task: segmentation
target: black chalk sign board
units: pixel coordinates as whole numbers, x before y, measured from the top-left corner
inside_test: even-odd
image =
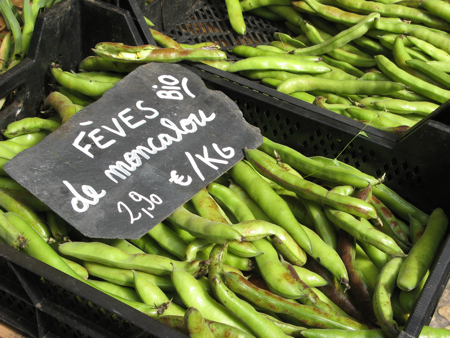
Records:
[[[255,148],[261,144],[262,136],[259,130],[246,122],[236,104],[221,92],[208,89],[199,76],[178,65],[151,63],[140,67],[128,75],[94,103],[86,107],[37,145],[17,155],[4,166],[7,173],[83,234],[95,238],[139,238],[164,219],[198,192],[244,157],[243,148]]]

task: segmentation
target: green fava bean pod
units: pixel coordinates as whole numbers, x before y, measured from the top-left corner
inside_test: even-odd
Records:
[[[123,269],[92,262],[84,261],[83,264],[88,271],[90,275],[101,279],[118,285],[130,287],[134,287],[134,277],[132,269]],[[160,276],[139,271],[139,274],[144,276],[148,280],[149,280],[156,285],[163,291],[168,292],[175,291],[175,289],[169,275],[164,276]]]
[[[194,307],[198,309],[206,319],[223,323],[237,328],[249,333],[251,332],[245,324],[234,316],[231,311],[211,297],[201,284],[191,275],[183,270],[178,269],[174,269],[171,275],[172,282],[186,307]]]
[[[67,88],[73,90],[77,91],[92,98],[97,99],[103,95],[107,90],[113,88],[116,82],[120,81],[120,79],[115,79],[117,80],[107,82],[90,80],[85,78],[81,78],[74,74],[55,67],[51,69],[52,74],[58,83]]]
[[[339,7],[349,10],[364,14],[365,13],[372,13],[376,12],[385,17],[399,18],[412,21],[414,23],[421,23],[430,27],[446,31],[450,31],[450,23],[426,11],[393,4],[383,4],[372,1],[356,0],[336,0]]]
[[[443,50],[434,46],[434,45],[425,41],[421,39],[419,39],[413,36],[408,36],[408,40],[425,53],[427,54],[437,61],[450,62],[450,54]]]
[[[184,316],[184,323],[189,335],[189,337],[194,338],[214,338],[215,336],[211,331],[208,326],[204,318],[200,312],[195,307],[190,307],[186,312]]]
[[[259,46],[260,48],[253,47],[244,45],[239,45],[232,49],[233,54],[235,54],[245,58],[254,57],[261,56],[259,57],[266,56],[275,56],[279,57],[295,59],[300,60],[313,62],[320,61],[320,57],[312,56],[297,56],[292,54],[284,53],[280,49],[273,46],[265,46],[268,47],[273,47],[278,51],[273,51],[265,50],[261,48],[263,46]]]
[[[264,220],[268,222],[273,222],[270,218],[259,206],[249,195],[246,191],[233,180],[230,180],[230,184],[229,186],[230,190],[238,196],[240,200],[242,200],[251,212],[255,219],[257,219]]]
[[[78,105],[85,107],[94,102],[96,101],[92,98],[80,93],[73,90],[70,90],[62,86],[58,86],[58,92],[62,94],[68,98],[73,104]]]
[[[179,259],[184,260],[185,256],[187,245],[177,234],[166,225],[164,223],[160,222],[149,231],[148,234],[150,236],[164,249],[175,256]]]
[[[125,269],[133,269],[159,275],[169,275],[174,267],[185,270],[194,275],[201,276],[207,268],[207,261],[176,261],[166,257],[149,254],[129,254],[124,251],[100,242],[66,242],[58,246],[58,250],[64,255],[77,258],[84,261],[88,261]]]
[[[289,0],[243,0],[245,1],[241,1],[240,6],[241,4],[242,11],[246,11],[261,7],[270,6],[274,5],[289,6],[290,5]]]
[[[399,301],[402,308],[406,313],[411,313],[424,287],[429,275],[430,271],[428,270],[424,277],[421,281],[417,287],[410,291],[400,291],[399,296]]]
[[[422,7],[431,13],[432,13],[440,17],[449,22],[450,22],[450,6],[447,2],[438,0],[425,0],[421,5]]]
[[[93,50],[96,54],[108,60],[125,63],[145,64],[146,63],[152,62],[175,63],[183,61],[201,62],[202,61],[213,61],[226,60],[227,57],[225,52],[215,49],[211,50],[205,49],[189,49],[167,48],[158,48],[148,49],[132,46],[131,47],[131,53],[129,46],[112,43],[98,43]],[[112,50],[108,49],[113,46]]]
[[[288,94],[294,92],[321,90],[340,95],[388,95],[406,88],[405,85],[399,82],[377,81],[342,80],[325,79],[303,75],[300,75],[295,77],[284,80],[277,88],[278,91]]]
[[[239,338],[254,338],[254,336],[236,328],[219,322],[211,321],[205,318],[205,320],[211,331],[216,337]],[[174,329],[181,332],[188,334],[184,321],[184,316],[169,316],[163,315],[158,317],[155,319]]]
[[[129,242],[138,248],[144,253],[158,255],[177,260],[177,257],[161,247],[159,243],[155,240],[148,233],[137,239],[129,239]],[[119,248],[129,253],[133,253],[135,252],[130,252],[112,243],[111,244],[106,242],[106,243]]]
[[[91,279],[89,279],[88,282],[93,285],[97,286],[98,288],[114,294],[123,298],[138,302],[142,302],[141,298],[139,296],[133,288],[126,287],[115,284],[110,282]],[[152,305],[156,305],[154,304],[149,304]]]
[[[358,220],[350,214],[336,210],[328,206],[325,206],[325,213],[330,220],[340,228],[346,231],[358,240],[366,242],[391,255],[404,257],[406,255],[390,236],[385,235],[368,224]]]
[[[9,123],[6,129],[2,131],[3,136],[10,139],[11,138],[25,134],[41,131],[53,132],[61,125],[59,122],[48,119],[46,119],[35,117],[28,117],[20,120]]]
[[[224,256],[227,255],[227,244],[224,245],[216,245],[213,249],[210,256],[211,262],[211,268],[208,274],[208,278],[215,295],[218,300],[238,318],[242,322],[246,324],[251,331],[257,337],[262,338],[281,337],[279,338],[287,337],[282,330],[271,321],[259,314],[252,305],[245,301],[240,299],[226,284],[223,277],[227,272],[223,270]]]
[[[184,315],[186,311],[178,305],[171,302],[164,292],[155,284],[145,277],[146,276],[138,272],[134,271],[133,272],[134,287],[136,291],[142,302],[149,305],[160,306],[164,304],[169,304],[167,308],[164,312],[165,315]]]
[[[265,237],[271,236],[275,237],[272,242],[279,252],[280,251],[291,263],[299,265],[303,265],[306,260],[306,255],[304,252],[287,232],[282,228],[274,224],[260,220],[256,220],[251,211],[243,201],[228,188],[224,186],[215,183],[211,183],[208,187],[208,190],[214,197],[222,202],[226,205],[240,223],[235,225],[239,232],[245,236],[249,240],[250,240],[249,236],[258,235],[254,240],[261,239]]]
[[[255,258],[262,276],[269,288],[273,293],[289,299],[297,299],[302,297],[302,293],[298,289],[296,282],[283,266],[278,257],[278,253],[269,241],[265,239],[261,239],[253,242],[256,247],[265,254],[258,256]]]
[[[232,27],[235,32],[243,36],[246,32],[246,26],[243,15],[241,6],[239,0],[225,0],[225,2],[229,19],[230,23]]]
[[[207,189],[203,187],[197,194],[192,197],[191,201],[194,206],[196,210],[198,215],[208,219],[211,221],[220,222],[226,224],[231,225],[231,222],[224,211],[220,206],[209,193]],[[229,241],[228,244],[229,251],[234,254],[241,257],[253,257],[261,254],[250,242],[246,241],[241,242],[235,241]]]
[[[335,250],[337,249],[337,235],[336,230],[334,226],[328,219],[324,213],[320,204],[309,200],[304,199],[302,200],[306,207],[308,214],[314,221],[315,226],[315,230],[325,243]]]
[[[422,28],[420,27],[409,31],[408,34],[409,36],[413,36],[417,38],[432,44],[448,53],[450,53],[450,38],[439,33],[430,30],[426,28]]]
[[[24,219],[41,236],[47,243],[54,242],[54,238],[52,238],[50,230],[46,224],[39,217],[34,210],[29,207],[17,199],[8,194],[4,189],[0,189],[0,206],[8,212],[11,212],[17,214]]]
[[[321,186],[310,181],[305,180],[297,175],[292,174],[285,171],[276,164],[266,158],[266,154],[259,150],[251,150],[245,149],[246,157],[255,169],[262,175],[268,178],[286,189],[294,192],[302,198],[312,200],[324,204],[330,205],[340,210],[365,218],[377,218],[375,209],[368,203],[349,196],[345,196],[331,192]]]
[[[7,244],[12,247],[19,250],[19,249],[25,245],[25,237],[11,224],[8,221],[5,217],[2,212],[1,214],[0,212],[0,239]]]
[[[136,68],[140,66],[139,64],[133,64],[117,62],[112,60],[108,60],[100,57],[101,56],[88,56],[80,62],[78,66],[80,71],[109,71],[121,73],[129,73],[136,69]]]
[[[362,36],[372,27],[375,20],[381,16],[377,13],[371,13],[365,17],[355,25],[341,32],[329,39],[319,44],[304,48],[299,48],[294,51],[294,54],[311,55],[319,55],[327,53],[335,49],[345,45],[356,38]]]
[[[262,308],[277,313],[293,316],[303,324],[309,327],[326,328],[349,330],[353,330],[368,329],[367,325],[361,324],[350,318],[335,315],[311,306],[301,304],[285,299],[266,290],[256,286],[243,277],[233,272],[224,272],[225,284],[234,292],[242,296]]]
[[[286,58],[282,56],[255,56],[240,60],[232,64],[227,70],[229,72],[238,72],[248,70],[279,70],[288,71],[292,73],[299,74],[305,73],[312,74],[316,74],[330,72],[332,68],[322,65],[318,65],[316,62],[306,61],[290,58]]]
[[[288,5],[268,5],[267,8],[278,15],[282,16],[285,20],[295,26],[300,27],[300,23],[303,19],[300,13],[294,9],[291,5],[290,0]]]
[[[430,114],[439,107],[439,105],[426,101],[418,101],[410,102],[405,100],[393,99],[388,99],[390,100],[376,101],[372,102],[377,108],[381,109],[385,109],[393,113],[404,115],[407,117],[411,114],[415,114],[423,116],[426,116]]]
[[[392,307],[391,298],[395,290],[397,277],[404,258],[400,257],[393,257],[381,270],[376,282],[376,285],[373,297],[373,307],[375,314],[384,334],[389,338],[393,338],[398,337],[399,331],[398,325],[394,318],[393,308]]]
[[[416,69],[422,72],[439,83],[443,85],[448,88],[450,87],[450,75],[443,71],[425,62],[418,60],[411,59],[406,61],[407,65],[414,69]]]
[[[313,328],[309,329],[305,329],[301,331],[301,336],[305,338],[327,338],[331,337],[336,338],[386,338],[386,337],[381,329],[363,330],[354,330],[350,331],[334,329],[316,329]]]
[[[236,181],[271,219],[271,221],[285,229],[304,251],[312,252],[311,242],[302,225],[298,223],[287,204],[251,166],[244,162],[240,161],[230,169],[230,173],[234,181]]]
[[[450,99],[450,91],[446,90],[430,84],[411,75],[404,71],[398,67],[391,61],[387,58],[382,55],[377,55],[375,58],[379,67],[381,71],[394,80],[404,84],[411,90],[440,103],[444,103]]]
[[[169,221],[176,226],[186,231],[199,238],[205,238],[214,243],[224,243],[230,241],[243,241],[244,239],[242,235],[236,230],[224,223],[211,221],[207,219],[192,213],[183,207],[180,207],[172,213],[168,218]]]
[[[439,243],[443,240],[445,234],[448,227],[448,219],[444,212],[441,208],[436,208],[431,214],[423,235],[419,239],[413,246],[410,251],[408,256],[403,263],[398,274],[397,285],[401,290],[408,291],[413,290],[422,280],[430,267],[439,247]]]
[[[306,260],[306,254],[283,228],[272,223],[259,220],[250,220],[233,225],[233,227],[245,236],[248,241],[256,241],[267,237],[271,237],[273,245],[290,261],[297,265],[303,265]]]

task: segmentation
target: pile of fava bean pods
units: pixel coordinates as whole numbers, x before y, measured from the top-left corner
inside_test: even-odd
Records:
[[[450,99],[450,20],[450,2],[443,0],[398,1],[394,0],[283,0],[228,0],[227,5],[230,22],[236,33],[245,35],[245,24],[242,20],[247,13],[271,20],[285,22],[290,34],[275,33],[271,44],[252,47],[241,45],[230,50],[242,59],[229,66],[228,70],[276,89],[281,92],[391,133],[401,134],[434,111],[442,104]]]
[[[100,71],[126,73],[147,62],[201,62],[216,68],[260,82],[283,93],[387,132],[400,135],[429,115],[450,98],[450,32],[450,23],[429,13],[426,18],[435,18],[436,24],[430,23],[421,17],[417,19],[409,12],[425,14],[427,9],[416,9],[397,4],[387,5],[376,3],[378,7],[387,6],[384,12],[354,13],[347,2],[345,9],[343,2],[351,0],[316,0],[294,1],[285,5],[286,0],[246,0],[239,3],[243,10],[275,20],[284,20],[293,37],[284,33],[275,33],[273,41],[268,45],[239,45],[228,51],[239,57],[239,61],[228,61],[227,56],[215,42],[206,42],[195,45],[180,44],[165,34],[150,28],[157,45],[129,46],[119,43],[106,42],[98,43],[93,50],[98,55],[83,60],[79,67],[83,72]],[[439,2],[445,7],[449,4],[442,0],[429,0],[420,4]],[[404,16],[400,15],[405,11],[410,14]],[[371,1],[363,1],[366,6]],[[100,96],[91,94],[95,99]]]
[[[262,145],[254,150],[245,149],[245,159],[239,162],[139,239],[92,239],[83,237],[66,222],[4,172],[0,170],[0,240],[25,253],[192,337],[397,337],[413,308],[426,282],[441,242],[447,233],[448,220],[443,210],[437,206],[430,214],[425,213],[388,188],[382,181],[339,161],[318,156],[307,157],[291,148],[264,138]],[[6,140],[0,141],[2,165],[21,151],[37,144],[69,118],[79,107],[59,91],[48,95],[44,106],[62,113],[48,118],[28,118],[11,123],[2,133]],[[448,330],[424,326],[420,337],[448,337]]]
[[[26,118],[9,124],[2,132],[4,140],[0,141],[0,240],[59,270],[192,337],[397,337],[413,308],[426,282],[441,242],[447,233],[448,219],[439,205],[428,215],[383,184],[382,178],[375,178],[339,161],[317,156],[309,157],[266,138],[258,149],[246,150],[246,158],[199,192],[189,201],[139,239],[92,239],[83,237],[61,218],[4,172],[3,165],[18,153],[35,145],[84,107],[90,104],[141,63],[116,62],[100,56],[85,58],[79,66],[80,73],[68,72],[53,65],[51,72],[60,86],[47,96],[43,104],[43,117]],[[213,44],[198,46],[175,45],[174,41],[152,30],[160,49],[216,49]],[[420,337],[448,337],[448,330],[424,326]],[[150,47],[142,46],[126,52],[128,57]],[[103,50],[110,50],[108,44],[102,43]],[[224,59],[220,64],[230,66]]]

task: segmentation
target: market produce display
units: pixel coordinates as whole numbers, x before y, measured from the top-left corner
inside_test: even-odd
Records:
[[[450,89],[448,85],[449,60],[450,24],[447,13],[450,4],[442,0],[387,2],[383,1],[323,0],[288,1],[272,0],[268,1],[247,0],[240,2],[240,9],[245,18],[246,12],[268,19],[284,21],[291,34],[275,33],[271,45],[236,46],[229,51],[244,59],[231,66],[227,70],[275,88],[279,91],[342,115],[394,134],[402,134],[450,99]],[[301,64],[307,55],[318,57],[317,67],[329,67],[329,72],[319,73],[315,70],[304,70],[301,75],[291,69],[292,58]],[[275,61],[283,57],[285,62]]]
[[[192,337],[397,337],[424,286],[439,245],[447,231],[448,219],[439,205],[429,215],[418,209],[383,184],[383,179],[373,177],[339,161],[321,157],[307,157],[293,149],[265,138],[263,143],[257,150],[246,150],[246,158],[138,240],[96,240],[74,236],[69,225],[2,172],[0,196],[0,238],[4,242]],[[155,61],[149,56],[156,50],[165,57],[158,62],[196,61],[210,64],[209,54],[215,54],[221,65],[239,67],[238,62],[230,64],[213,44],[197,46],[176,45],[169,39],[153,31],[160,40],[159,46],[142,46],[131,48],[120,44],[102,43],[96,46],[98,56],[86,58],[79,66],[79,73],[70,73],[54,65],[50,71],[61,87],[46,98],[43,106],[49,118],[26,118],[10,124],[2,133],[7,140],[0,141],[3,164],[20,152],[34,145],[108,90],[127,73],[142,63]],[[290,66],[301,71],[307,66],[322,75],[332,72],[329,64],[317,64],[305,54],[300,65],[294,62]],[[404,85],[395,81],[374,81],[366,87],[387,90],[379,95],[402,92]],[[448,330],[424,327],[421,337],[447,337]],[[191,58],[191,53],[179,53],[182,49],[198,51],[199,58]],[[421,109],[430,112],[433,107],[427,101]]]
[[[384,185],[381,178],[375,178],[341,162],[321,157],[307,157],[293,149],[265,138],[259,149],[246,150],[246,159],[236,164],[229,172],[210,184],[139,240],[97,240],[73,237],[70,226],[4,173],[1,180],[0,203],[3,210],[0,219],[2,241],[32,256],[170,326],[193,337],[199,334],[214,337],[233,335],[239,337],[330,336],[353,332],[363,336],[396,337],[424,284],[437,249],[448,227],[447,217],[439,206],[429,216],[406,201]],[[71,75],[70,81],[64,83],[63,71],[54,67],[53,74],[77,104],[57,90],[47,97],[44,106],[56,113],[47,119],[30,118],[11,123],[2,134],[9,139],[0,142],[4,163],[21,151],[36,144],[74,114],[83,97],[97,98],[101,91],[79,93],[73,84],[97,77],[105,85],[107,79],[120,79],[124,74],[97,70]],[[446,331],[426,327],[422,336],[427,337],[426,330],[445,337]],[[418,226],[422,235],[412,229]]]

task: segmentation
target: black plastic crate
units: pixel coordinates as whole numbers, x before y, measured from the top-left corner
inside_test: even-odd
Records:
[[[88,55],[95,55],[91,50],[97,42],[121,42],[132,45],[140,45],[144,43],[140,33],[129,11],[98,0],[91,0],[69,1],[63,0],[38,16],[27,57],[15,67],[0,76],[0,97],[4,97],[15,91],[14,101],[6,107],[0,111],[0,129],[4,129],[6,125],[15,120],[36,115],[45,96],[52,91],[50,86],[54,82],[49,70],[50,63],[57,63],[65,70],[76,70],[80,61]]]
[[[227,54],[229,60],[237,60],[241,58],[227,51],[239,45],[255,46],[259,44],[266,44],[274,40],[273,33],[278,32],[289,33],[283,21],[272,21],[244,12],[244,18],[247,28],[246,36],[241,36],[234,32],[230,24],[224,1],[216,0],[175,0],[169,1],[153,0],[152,6],[145,5],[145,0],[137,0],[143,15],[148,17],[154,15],[154,20],[160,19],[161,21],[155,22],[160,31],[178,41],[176,42],[190,44],[209,41],[218,43]],[[355,127],[362,129],[366,125],[335,113],[329,115],[330,111],[312,104],[302,102],[298,99],[294,99],[288,95],[281,93],[260,84],[256,81],[249,81],[236,74],[208,68],[212,68],[199,63],[198,68],[205,69],[220,76],[270,95],[280,100],[286,101],[298,106],[297,111],[301,112],[307,110],[314,113],[319,121],[323,115],[333,118],[334,122],[350,129]],[[363,130],[371,137],[380,137],[394,142],[398,142],[423,128],[431,120],[439,122],[446,126],[450,125],[450,118],[448,112],[449,102],[443,104],[435,111],[401,135],[396,135],[368,126]],[[432,143],[434,139],[430,138],[424,141]],[[159,9],[158,15],[154,14],[156,7]],[[433,123],[432,128],[436,127]]]
[[[291,146],[306,155],[323,155],[327,157],[337,158],[379,178],[386,172],[386,185],[393,189],[409,201],[428,213],[437,207],[442,207],[449,216],[450,208],[446,192],[450,186],[450,176],[446,175],[450,162],[450,157],[443,150],[449,147],[450,140],[446,131],[435,131],[436,143],[435,149],[423,144],[420,138],[410,137],[397,144],[388,145],[360,136],[354,138],[359,129],[350,130],[335,124],[317,120],[316,116],[311,112],[298,113],[295,105],[275,99],[262,92],[244,86],[195,67],[185,66],[201,77],[209,88],[220,90],[236,102],[248,122],[260,128],[263,135],[275,141]],[[449,277],[450,263],[450,243],[447,237],[434,264],[430,277],[400,337],[418,337],[422,327],[428,324]],[[84,293],[86,286],[49,267],[47,275],[38,263],[23,265],[23,255],[0,245],[0,256],[13,263],[64,288],[62,292],[71,292],[104,307],[105,303],[97,301],[97,296],[104,299],[96,290],[89,290]],[[121,317],[140,327],[150,326],[153,333],[162,338],[149,317],[144,319],[122,303],[113,307],[113,313],[120,313]],[[416,149],[413,155],[410,151],[406,149]],[[70,312],[76,303],[72,301]],[[63,301],[58,306],[63,306],[67,303]],[[105,300],[107,304],[114,300]],[[35,260],[27,257],[27,261]]]

